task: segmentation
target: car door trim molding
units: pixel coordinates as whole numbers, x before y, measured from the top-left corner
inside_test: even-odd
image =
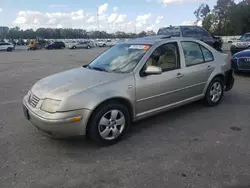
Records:
[[[163,106],[147,111],[140,113],[136,115],[136,118],[140,118],[142,116],[153,113],[159,111],[169,108],[177,106],[183,103],[192,101],[199,98],[203,97],[203,94],[199,95],[198,95],[184,100],[173,103]]]
[[[136,100],[136,102],[140,102],[151,99],[159,97],[166,95],[167,95],[177,92],[188,89],[194,87],[205,84],[208,82],[203,82],[189,86],[179,89],[174,90],[167,92],[161,94],[155,95],[148,97]]]

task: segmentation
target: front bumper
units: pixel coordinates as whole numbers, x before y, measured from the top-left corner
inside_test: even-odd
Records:
[[[88,119],[90,115],[91,111],[87,109],[84,109],[66,112],[58,112],[53,114],[49,114],[49,116],[46,116],[46,113],[38,109],[34,110],[35,109],[31,106],[30,106],[28,102],[27,97],[24,97],[23,102],[23,108],[25,117],[40,131],[48,136],[57,138],[61,138],[80,135],[85,135],[86,133],[86,128]],[[72,118],[77,117],[78,117],[81,116],[81,120],[79,121],[72,121]],[[41,113],[40,114],[37,112],[41,111]]]
[[[250,69],[245,68],[247,69],[240,68],[238,64],[238,60],[236,59],[232,59],[231,62],[232,70],[233,68],[234,72],[236,72],[249,73],[250,71]]]

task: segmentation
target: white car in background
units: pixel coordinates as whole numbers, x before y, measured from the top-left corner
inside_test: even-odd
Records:
[[[71,49],[77,49],[84,48],[89,49],[95,46],[94,42],[92,41],[80,41],[82,42],[77,42],[69,44],[68,48]]]
[[[114,45],[115,44],[111,41],[113,40],[107,39],[109,40],[98,40],[97,42],[97,46],[102,47],[110,47]]]
[[[0,42],[0,51],[6,51],[10,52],[14,50],[14,45],[10,43],[2,42]]]

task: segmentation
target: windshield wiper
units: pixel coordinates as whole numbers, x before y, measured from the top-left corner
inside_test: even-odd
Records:
[[[99,67],[92,67],[88,66],[89,69],[96,70],[100,71],[107,72],[107,70],[103,68]]]

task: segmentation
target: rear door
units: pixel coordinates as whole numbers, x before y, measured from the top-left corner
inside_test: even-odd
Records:
[[[215,67],[215,64],[213,55],[211,51],[210,51],[205,47],[199,43],[192,41],[182,41],[181,44],[183,50],[180,52],[182,53],[184,58],[185,66],[183,69],[183,73],[185,78],[186,86],[186,97],[188,98],[196,96],[202,95],[203,93],[204,88],[209,78]]]

